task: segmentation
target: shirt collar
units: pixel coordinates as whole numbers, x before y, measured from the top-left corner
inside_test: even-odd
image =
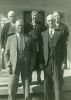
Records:
[[[55,27],[53,28],[49,28],[49,31],[53,30],[52,31],[52,32],[55,31]]]
[[[23,38],[23,34],[16,33],[17,37],[18,37],[22,36]]]
[[[17,37],[19,37],[19,33],[16,33]]]

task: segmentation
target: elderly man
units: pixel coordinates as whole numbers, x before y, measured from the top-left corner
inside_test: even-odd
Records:
[[[4,55],[5,47],[7,40],[8,36],[12,34],[13,32],[14,34],[15,28],[15,11],[9,11],[8,14],[8,19],[9,21],[5,23],[2,29],[1,38],[1,44],[2,58],[2,68],[6,67],[4,65]]]
[[[63,54],[64,50],[63,48],[64,44],[63,40],[63,36],[62,32],[58,31],[55,27],[55,24],[54,17],[51,13],[50,15],[48,15],[46,20],[49,27],[45,33],[44,31],[42,35],[43,37],[44,51],[45,67],[45,73],[44,88],[44,94],[45,100],[61,100],[60,91],[61,93],[63,79],[62,72],[61,68],[63,63],[64,63],[64,59]]]
[[[29,33],[32,38],[33,38],[35,47],[35,52],[34,50],[35,54],[34,56],[35,58],[35,62],[33,67],[32,65],[32,71],[35,70],[37,71],[37,79],[38,83],[42,83],[41,82],[40,74],[42,69],[43,69],[44,61],[43,46],[43,42],[41,33],[46,30],[46,28],[44,24],[41,23],[43,22],[39,22],[38,17],[39,17],[39,13],[36,11],[32,11],[31,15],[32,17],[32,23],[30,25],[30,32]]]
[[[20,73],[21,73],[21,77],[24,90],[25,98],[25,100],[28,100],[29,96],[29,85],[30,69],[30,65],[34,64],[33,63],[33,60],[30,59],[33,57],[33,43],[32,45],[33,41],[32,40],[34,39],[30,38],[30,36],[25,34],[24,32],[23,34],[23,29],[24,25],[22,20],[17,20],[15,25],[16,33],[8,37],[6,46],[5,51],[5,64],[7,68],[8,66],[9,70],[9,75],[10,73],[9,78],[10,76],[9,83],[9,89],[8,87],[9,91],[9,96],[8,100],[15,100],[15,96],[17,91],[19,78]]]
[[[3,52],[5,47],[5,46],[7,39],[7,38],[10,34],[14,33],[15,29],[15,11],[9,11],[8,14],[8,20],[10,20],[6,23],[5,24],[2,30],[1,37],[1,46]]]
[[[69,35],[69,31],[67,26],[61,22],[62,18],[61,13],[57,11],[54,11],[53,14],[55,22],[56,28],[58,30],[63,34],[63,41],[64,43],[63,48],[64,52],[63,53],[64,63],[62,65],[63,68],[66,68],[67,66],[67,47]]]

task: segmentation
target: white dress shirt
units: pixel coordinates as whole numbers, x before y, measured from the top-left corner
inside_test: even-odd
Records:
[[[52,38],[53,37],[55,32],[55,28],[49,28],[49,34],[51,37]]]

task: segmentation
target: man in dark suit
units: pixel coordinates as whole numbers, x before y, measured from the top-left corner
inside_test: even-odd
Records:
[[[1,38],[1,44],[2,58],[2,68],[4,68],[4,55],[5,47],[7,40],[8,36],[12,34],[13,32],[14,34],[15,28],[15,11],[9,11],[8,14],[8,22],[5,23],[2,29]]]
[[[66,63],[63,63],[62,67],[65,68],[67,67],[67,47],[69,35],[69,30],[67,26],[66,24],[65,26],[65,24],[61,22],[62,18],[62,16],[60,12],[56,11],[54,11],[53,14],[55,22],[56,29],[60,31],[62,31],[63,35],[64,33],[63,38],[63,42],[65,43],[63,47],[64,51],[63,54],[65,59],[64,62]]]
[[[39,13],[36,11],[32,11],[31,15],[32,17],[32,22],[29,27],[30,27],[29,30],[30,28],[30,32],[29,33],[32,38],[33,38],[35,47],[35,52],[34,50],[35,54],[34,57],[35,55],[35,62],[33,68],[32,66],[32,71],[35,70],[37,71],[37,79],[38,83],[41,83],[41,78],[40,77],[41,71],[43,68],[44,64],[44,60],[43,47],[43,42],[41,33],[46,30],[46,29],[45,25],[41,22],[39,22],[38,17],[39,17]]]
[[[63,48],[66,42],[66,40],[64,43],[64,39],[63,41],[65,34],[64,35],[61,30],[60,32],[57,28],[56,30],[55,24],[54,17],[51,13],[51,15],[48,15],[47,18],[47,24],[49,25],[49,29],[48,27],[47,31],[43,32],[42,36],[43,36],[44,51],[45,67],[45,73],[44,88],[44,99],[47,100],[61,100],[61,93],[63,80],[63,76],[61,68],[63,63],[65,64],[65,57],[63,53],[64,52],[64,48]]]
[[[30,65],[33,65],[33,57],[32,59],[33,55],[33,44],[32,44],[33,42],[29,35],[23,34],[23,26],[24,28],[23,24],[24,25],[22,20],[17,20],[15,25],[16,33],[8,37],[6,46],[5,51],[5,64],[7,68],[8,66],[9,70],[9,78],[10,76],[9,84],[9,88],[7,89],[9,89],[8,93],[9,91],[9,96],[8,100],[15,100],[15,96],[17,91],[19,78],[20,73],[21,73],[21,77],[24,90],[25,98],[25,100],[28,100],[29,98],[29,86],[30,70]]]

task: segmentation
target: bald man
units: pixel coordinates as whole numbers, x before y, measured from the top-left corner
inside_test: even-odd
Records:
[[[62,55],[64,51],[64,49],[62,49],[63,45],[64,45],[62,33],[56,29],[55,24],[54,16],[51,14],[47,16],[46,21],[49,27],[46,32],[45,32],[42,34],[43,38],[44,47],[44,51],[45,67],[45,73],[44,88],[44,96],[45,98],[43,99],[48,100],[61,100],[60,92],[61,93],[63,79],[61,67],[64,62],[64,59]]]
[[[2,58],[2,68],[6,69],[5,68],[4,59],[4,55],[5,47],[7,40],[8,36],[9,36],[15,32],[15,11],[9,11],[8,14],[8,20],[4,25],[2,29],[1,38],[1,44]]]
[[[17,20],[15,25],[16,33],[8,37],[5,50],[5,64],[7,68],[8,66],[9,70],[9,89],[8,87],[9,91],[8,90],[9,95],[8,100],[15,100],[15,97],[17,92],[18,86],[19,76],[21,73],[21,78],[23,86],[25,97],[25,99],[23,100],[29,100],[29,86],[30,70],[30,64],[33,64],[33,61],[31,59],[33,55],[33,44],[32,44],[33,42],[29,35],[25,35],[27,34],[23,33],[23,30],[24,24],[22,20]]]
[[[2,51],[4,51],[6,42],[7,41],[7,37],[13,33],[14,33],[15,29],[14,25],[15,27],[15,22],[16,18],[15,20],[16,15],[15,17],[15,11],[9,11],[8,14],[8,23],[7,21],[2,29],[1,38],[1,45]]]

